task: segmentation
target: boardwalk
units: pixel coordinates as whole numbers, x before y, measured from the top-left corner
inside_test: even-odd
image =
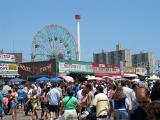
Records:
[[[24,112],[20,110],[17,110],[17,120],[32,120],[31,117],[31,111],[28,116],[25,116]],[[4,120],[12,120],[12,116],[10,115],[5,115],[3,119]],[[44,119],[40,119],[41,115],[41,110],[38,110],[38,115],[39,119],[37,120],[46,120]],[[113,118],[109,119],[112,120],[113,120]],[[47,119],[50,120],[50,119],[51,118]],[[49,117],[49,116],[48,115],[48,117]]]

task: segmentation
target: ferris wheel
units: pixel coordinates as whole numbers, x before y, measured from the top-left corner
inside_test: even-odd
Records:
[[[68,30],[61,26],[56,24],[52,24],[45,26],[42,30],[38,31],[34,37],[34,39],[32,43],[32,53],[31,57],[32,61],[38,61],[49,60],[57,58],[69,60],[76,60],[77,58],[77,51],[76,42],[72,35]]]

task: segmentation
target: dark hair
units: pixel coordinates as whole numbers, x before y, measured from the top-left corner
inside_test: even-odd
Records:
[[[156,82],[153,87],[152,90],[151,94],[151,98],[152,102],[154,100],[160,100],[160,81],[156,81]]]
[[[116,84],[115,86],[114,84],[112,90],[116,90],[117,86],[116,88]]]
[[[103,87],[102,86],[98,86],[97,89],[99,93],[103,93]]]
[[[137,86],[139,86],[135,83],[132,85],[132,89],[136,89]]]
[[[88,83],[86,86],[86,88],[90,90],[91,92],[92,88],[92,85]]]
[[[87,93],[86,89],[84,89],[83,88],[82,93],[86,95]]]
[[[50,90],[50,88],[48,86],[45,90],[46,95]]]
[[[73,90],[69,89],[67,91],[68,96],[73,96],[74,94]]]
[[[53,88],[57,87],[57,84],[53,83],[52,82],[52,86]]]
[[[127,85],[125,80],[122,80],[121,83],[122,87]]]
[[[12,93],[12,91],[10,90],[8,90],[8,93]]]

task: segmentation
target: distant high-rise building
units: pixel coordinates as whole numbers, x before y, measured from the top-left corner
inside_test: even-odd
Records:
[[[101,53],[93,53],[94,62],[99,63],[108,64],[107,58],[108,56],[108,52],[105,52],[103,49]]]
[[[94,53],[93,56],[93,61],[97,63],[110,64],[120,64],[121,60],[124,64],[124,66],[128,66],[128,67],[132,66],[132,59],[131,50],[127,49],[125,49],[121,46],[123,45],[118,44],[117,46],[116,44],[116,51],[107,52],[106,53],[103,49],[101,53]]]
[[[150,52],[141,52],[138,54],[133,54],[132,57],[132,65],[135,67],[139,67],[146,68],[148,64],[150,68],[150,72],[153,72],[154,66],[154,55]]]
[[[22,63],[23,58],[21,57],[23,57],[22,53],[8,53],[8,54],[14,55],[16,59],[15,61],[18,63]]]
[[[123,45],[119,44],[117,44],[116,47],[116,51],[124,50]]]

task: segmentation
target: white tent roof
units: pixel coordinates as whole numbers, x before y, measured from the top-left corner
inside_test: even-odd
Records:
[[[134,82],[140,82],[140,79],[134,78],[136,79],[131,80]]]
[[[105,80],[105,79],[98,77],[92,76],[88,76],[87,80]]]
[[[160,78],[158,76],[154,75],[150,77],[149,76],[148,80],[160,80]]]
[[[135,74],[124,74],[124,77],[133,77],[137,78],[139,77]]]

